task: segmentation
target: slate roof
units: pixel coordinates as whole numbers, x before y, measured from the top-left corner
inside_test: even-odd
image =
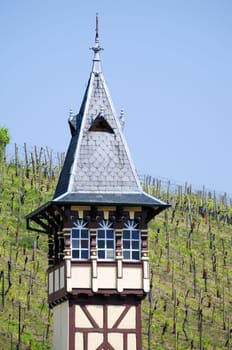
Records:
[[[74,116],[70,116],[69,122],[72,136],[63,167],[59,179],[52,202],[60,203],[91,203],[143,205],[156,206],[168,206],[163,202],[150,196],[143,191],[139,180],[123,134],[122,123],[116,114],[110,94],[102,72],[100,55],[99,54],[102,49],[99,44],[98,33],[97,31],[95,41],[95,45],[91,48],[94,52],[93,64],[91,73],[79,113]]]
[[[144,192],[130,193],[100,193],[94,193],[88,192],[82,193],[78,193],[68,193],[63,196],[59,199],[59,203],[66,204],[74,203],[75,202],[79,204],[106,205],[104,204],[115,205],[127,205],[152,206],[167,207],[167,204],[151,196]],[[52,202],[54,205],[56,202],[54,199]]]

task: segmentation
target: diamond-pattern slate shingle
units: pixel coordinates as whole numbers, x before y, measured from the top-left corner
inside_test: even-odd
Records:
[[[53,199],[54,202],[78,202],[84,203],[87,201],[96,202],[98,193],[101,197],[101,203],[113,203],[116,199],[120,199],[119,203],[139,205],[160,206],[165,206],[166,204],[153,197],[146,194],[142,189],[122,131],[122,124],[116,114],[101,68],[99,53],[101,49],[97,41],[93,49],[94,53],[93,66],[92,70],[80,110],[78,115],[74,116],[69,120],[72,136],[65,160]]]
[[[96,72],[95,60],[94,60],[93,67],[82,105],[79,114],[74,118],[76,133],[72,137],[54,197],[54,199],[67,193],[84,192],[133,192],[141,192],[141,187],[132,161],[123,135],[120,122],[115,112],[102,72]],[[91,130],[91,126],[99,115],[103,118],[106,123],[110,128],[111,132],[106,129],[102,131]],[[97,66],[99,68],[99,61]]]

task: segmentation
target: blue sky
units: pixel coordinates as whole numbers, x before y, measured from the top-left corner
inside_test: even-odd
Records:
[[[21,149],[24,142],[31,148],[35,145],[42,147],[47,146],[57,152],[66,151],[70,137],[67,121],[70,108],[78,112],[91,69],[93,54],[89,49],[94,43],[95,27],[95,13],[99,13],[100,44],[105,48],[101,54],[103,71],[117,112],[124,108],[126,121],[125,134],[134,162],[139,173],[165,178],[178,183],[188,182],[197,188],[205,187],[220,192],[232,193],[231,177],[232,169],[231,155],[232,111],[232,51],[231,47],[232,29],[232,2],[228,0],[146,0],[142,1],[120,0],[115,1],[41,0],[0,1],[0,125],[9,128],[12,143],[8,150],[12,149],[15,142]]]

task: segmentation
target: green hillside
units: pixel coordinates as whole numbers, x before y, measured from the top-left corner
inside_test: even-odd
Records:
[[[14,161],[8,165],[1,165],[0,170],[0,267],[1,274],[0,279],[1,296],[0,305],[0,350],[17,349],[51,349],[51,312],[47,305],[47,235],[37,235],[26,230],[25,215],[52,197],[57,176],[53,164],[52,153],[41,149],[38,155],[36,148],[29,156],[26,151],[23,162],[19,161],[16,147],[16,155]]]
[[[162,193],[153,186],[148,186],[147,190],[153,194],[168,200],[173,207],[161,214],[151,223],[150,230],[151,286],[151,292],[144,304],[143,330],[144,338],[144,349],[230,349],[232,345],[231,337],[232,321],[231,315],[232,309],[232,297],[231,293],[232,283],[232,208],[229,204],[225,194],[222,198],[216,198],[215,194],[202,192],[191,194],[191,187],[185,189],[178,187],[176,194],[170,193]]]
[[[170,203],[171,208],[157,217],[150,225],[151,293],[143,304],[143,339],[144,349],[229,349],[232,344],[230,340],[232,301],[231,295],[232,281],[232,209],[226,197],[218,198],[212,193],[201,192],[193,193],[190,186],[171,188],[170,184],[164,189],[161,182],[148,178],[145,187],[148,192]],[[40,205],[50,199],[53,194],[62,159],[61,155],[54,161],[54,155],[46,149],[27,151],[25,145],[24,150],[23,161],[19,160],[17,147],[12,161],[0,167],[0,302],[0,350],[17,349],[51,349],[52,329],[52,315],[47,305],[47,237],[26,231],[25,216]]]

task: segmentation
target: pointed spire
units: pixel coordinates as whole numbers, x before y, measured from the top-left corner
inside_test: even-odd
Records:
[[[103,50],[99,43],[99,33],[98,16],[98,12],[96,15],[96,25],[95,32],[96,30],[95,40],[95,44],[91,49],[93,50],[94,54],[93,65],[92,72],[96,73],[100,73],[101,71],[101,63],[100,65],[101,60],[100,57],[99,52]]]

